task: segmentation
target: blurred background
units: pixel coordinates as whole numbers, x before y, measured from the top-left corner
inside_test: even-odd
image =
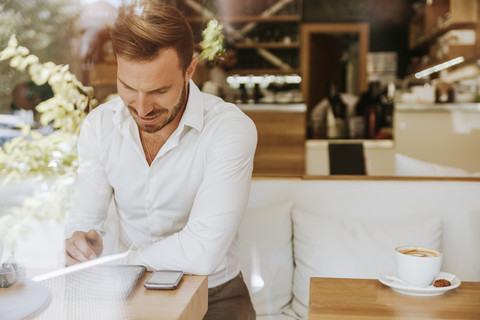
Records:
[[[193,79],[201,89],[235,103],[254,120],[259,131],[259,142],[255,162],[255,174],[290,175],[331,175],[332,152],[328,146],[335,144],[359,145],[364,168],[363,174],[382,176],[398,175],[445,175],[470,176],[480,171],[480,152],[475,147],[480,140],[479,67],[480,48],[478,38],[480,7],[478,0],[243,0],[171,0],[166,2],[179,8],[186,16],[194,31],[197,54],[201,52],[202,31],[213,17],[222,24],[226,43],[226,56],[215,61],[201,61]],[[109,29],[120,7],[134,0],[1,0],[0,5],[0,49],[4,48],[12,34],[16,34],[19,44],[27,48],[43,62],[52,61],[57,64],[67,64],[82,83],[94,87],[96,98],[101,102],[116,93],[116,63],[109,37]],[[50,98],[48,88],[38,88],[31,83],[27,73],[10,68],[8,60],[0,63],[0,114],[18,115],[33,109],[38,102]],[[31,111],[32,123],[36,121],[35,111]]]

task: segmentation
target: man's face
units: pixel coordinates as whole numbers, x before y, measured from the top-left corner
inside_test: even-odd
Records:
[[[195,67],[194,60],[185,73],[182,71],[177,54],[174,49],[164,49],[154,60],[143,62],[134,62],[117,57],[118,68],[117,71],[117,88],[119,95],[128,108],[132,116],[141,130],[149,133],[157,132],[174,121],[179,121],[183,113],[187,98],[187,94],[188,82],[193,74]]]

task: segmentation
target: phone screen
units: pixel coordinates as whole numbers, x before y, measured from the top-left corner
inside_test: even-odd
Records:
[[[180,271],[160,270],[162,271],[154,271],[149,278],[145,281],[144,286],[150,289],[175,289],[182,278],[184,272]]]

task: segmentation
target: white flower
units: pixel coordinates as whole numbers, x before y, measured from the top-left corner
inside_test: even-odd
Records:
[[[213,19],[208,22],[207,27],[202,31],[203,39],[200,43],[202,50],[200,57],[202,59],[207,59],[211,61],[215,60],[215,58],[220,57],[224,54],[224,45],[223,26],[215,19]]]

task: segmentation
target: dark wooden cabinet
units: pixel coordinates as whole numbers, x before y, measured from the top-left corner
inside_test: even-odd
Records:
[[[432,0],[425,2],[417,2],[414,6],[414,14],[410,22],[409,48],[412,58],[409,68],[408,73],[412,74],[422,70],[458,57],[462,57],[467,64],[480,55],[480,46],[478,41],[480,8],[480,4],[478,0]],[[470,30],[475,40],[469,43],[460,40],[454,33],[460,31],[464,32]]]

